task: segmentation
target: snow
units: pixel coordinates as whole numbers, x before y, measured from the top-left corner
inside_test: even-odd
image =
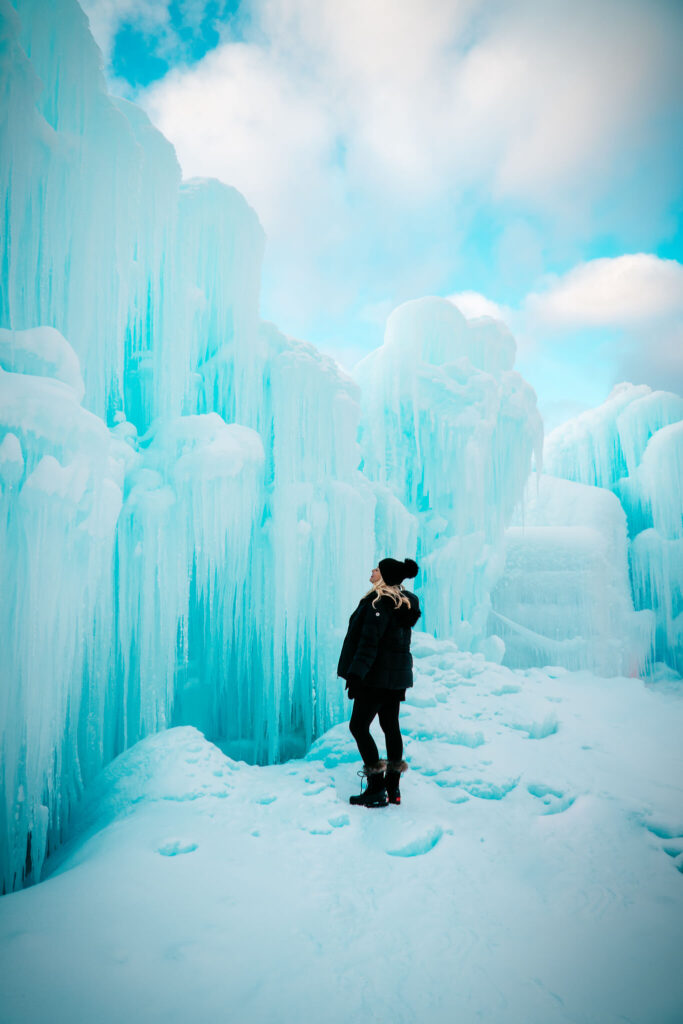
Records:
[[[59,332],[49,326],[18,332],[0,329],[0,366],[5,370],[17,373],[30,374],[57,379],[68,385],[73,389],[76,398],[80,403],[84,396],[84,387],[78,360],[72,348]]]
[[[0,976],[3,1022],[143,1019],[148,1022],[227,1019],[245,1022],[306,1019],[423,1022],[492,1020],[516,1023],[655,1024],[678,1019],[683,1002],[678,960],[683,931],[682,700],[680,681],[646,686],[638,679],[605,679],[559,668],[512,671],[419,632],[414,635],[416,685],[401,715],[410,770],[402,779],[403,805],[372,811],[348,806],[348,796],[357,790],[358,755],[344,723],[323,734],[304,758],[264,768],[233,760],[191,727],[171,729],[142,741],[111,763],[84,794],[67,843],[49,862],[46,881],[0,900]]]

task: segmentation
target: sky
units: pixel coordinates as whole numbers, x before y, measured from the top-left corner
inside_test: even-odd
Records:
[[[110,89],[140,103],[176,148],[184,176],[214,176],[238,188],[257,212],[267,236],[260,311],[287,334],[313,342],[348,369],[382,341],[387,314],[403,301],[431,294],[452,298],[467,316],[494,315],[506,321],[518,341],[517,367],[535,388],[549,419],[598,403],[622,379],[683,393],[683,60],[683,2],[670,0],[346,0],[87,0],[83,4],[103,53]]]

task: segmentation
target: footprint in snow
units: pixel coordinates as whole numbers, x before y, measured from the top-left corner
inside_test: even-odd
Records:
[[[413,857],[423,855],[431,851],[439,842],[443,835],[443,828],[436,826],[424,834],[415,838],[402,846],[392,849],[386,851],[388,855],[396,857]]]
[[[343,813],[339,815],[334,816],[327,819],[327,825],[322,825],[315,827],[303,827],[302,830],[307,832],[311,835],[328,835],[332,834],[333,830],[346,826],[350,824],[350,819],[348,814]]]
[[[528,724],[517,724],[507,723],[509,728],[525,733],[528,739],[538,740],[546,738],[557,733],[559,728],[559,723],[555,714],[550,714],[540,721],[534,721]]]
[[[530,784],[526,787],[529,794],[541,801],[545,808],[542,813],[548,815],[562,813],[572,806],[576,798],[568,795],[563,791],[540,783],[538,784]]]
[[[683,824],[669,825],[664,823],[650,822],[646,822],[645,827],[651,834],[663,841],[661,848],[664,853],[672,859],[674,865],[679,872],[683,874]]]
[[[349,815],[344,813],[334,817],[328,819],[329,824],[334,828],[337,828],[349,825],[350,821]]]
[[[180,839],[168,839],[158,848],[157,852],[163,856],[172,857],[179,855],[190,853],[198,849],[198,844],[194,842]]]
[[[503,780],[499,783],[495,783],[490,780],[482,779],[474,779],[467,781],[461,781],[460,785],[469,795],[480,799],[495,800],[502,800],[517,787],[519,777],[513,779]]]

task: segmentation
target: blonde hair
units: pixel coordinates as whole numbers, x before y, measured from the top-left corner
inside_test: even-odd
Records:
[[[390,586],[380,577],[380,580],[363,596],[366,597],[376,591],[376,596],[372,602],[373,607],[375,607],[379,599],[384,596],[389,597],[393,600],[395,609],[397,609],[403,604],[410,608],[411,604],[403,589],[401,584]]]

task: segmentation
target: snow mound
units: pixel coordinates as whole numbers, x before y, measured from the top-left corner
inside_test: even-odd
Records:
[[[78,358],[66,339],[56,329],[49,327],[41,327],[28,330],[16,331],[0,329],[0,367],[7,371],[24,374],[30,374],[60,380],[71,388],[77,401],[81,402],[84,396],[84,386]]]

